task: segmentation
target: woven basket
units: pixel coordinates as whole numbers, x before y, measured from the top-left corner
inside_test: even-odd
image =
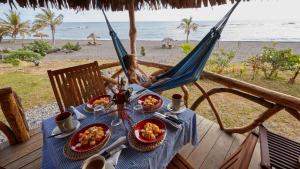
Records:
[[[64,149],[63,152],[66,158],[67,157],[68,159],[75,160],[82,160],[87,158],[99,152],[100,150],[101,149],[106,145],[110,138],[111,134],[108,134],[108,135],[105,140],[101,141],[103,142],[96,147],[98,148],[96,148],[91,151],[86,152],[82,153],[83,152],[77,152],[73,151],[69,145],[69,141],[64,145]]]
[[[131,130],[128,134],[128,142],[130,146],[134,149],[138,151],[145,152],[151,151],[154,150],[160,146],[164,141],[167,133],[165,132],[163,139],[157,142],[152,143],[148,144],[145,144],[138,141],[135,137],[133,130]]]

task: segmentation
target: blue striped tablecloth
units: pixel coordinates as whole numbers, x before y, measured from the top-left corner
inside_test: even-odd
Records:
[[[185,144],[190,143],[194,145],[199,143],[198,135],[196,125],[196,113],[188,109],[177,116],[185,122],[182,129],[177,129],[167,125],[167,136],[163,144],[158,148],[150,152],[140,152],[135,150],[130,147],[123,150],[119,158],[117,166],[114,167],[117,169],[161,169],[165,168],[175,155]],[[75,161],[67,159],[63,154],[63,147],[70,138],[72,136],[63,139],[47,138],[51,133],[55,126],[54,118],[45,119],[42,124],[43,140],[42,169],[76,169],[81,167],[83,160]],[[92,123],[99,122],[104,123],[110,126],[110,123],[113,117],[107,116],[101,116],[94,121],[93,114],[84,112],[82,105],[77,108],[89,118],[80,121],[81,123],[80,128]],[[109,145],[120,137],[127,135],[126,131],[123,127],[123,125],[121,125],[112,128],[112,136],[107,145]],[[134,114],[131,114],[132,119],[136,122],[144,118],[152,117],[151,113],[144,116],[138,116]],[[166,112],[166,107],[171,101],[163,97],[164,105],[159,112]],[[142,88],[137,85],[132,85],[135,91]]]

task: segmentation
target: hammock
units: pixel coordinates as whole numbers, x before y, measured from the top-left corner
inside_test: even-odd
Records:
[[[187,84],[198,80],[210,55],[211,55],[212,51],[224,28],[228,20],[232,13],[240,2],[239,0],[219,22],[215,25],[199,43],[187,56],[176,65],[170,69],[166,72],[156,77],[158,80],[165,79],[164,81],[152,84],[148,89],[158,92],[167,90]],[[117,35],[114,31],[109,22],[106,15],[102,9],[113,43],[122,67],[126,76],[128,77],[128,71],[125,66],[123,58],[127,53],[125,49]]]

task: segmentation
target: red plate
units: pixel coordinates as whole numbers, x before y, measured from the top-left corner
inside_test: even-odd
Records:
[[[133,127],[134,134],[137,140],[143,143],[152,143],[160,141],[163,139],[166,131],[166,127],[165,123],[160,120],[152,118],[148,119],[146,119],[139,122]],[[162,133],[157,136],[156,135],[156,139],[150,140],[146,139],[141,135],[141,131],[144,127],[147,122],[149,122],[157,125],[162,131]]]
[[[95,149],[99,148],[99,146],[101,147],[108,138],[110,133],[109,127],[105,124],[101,123],[94,123],[96,124],[92,124],[85,127],[80,130],[73,135],[69,142],[69,145],[73,151],[81,153],[91,151]],[[79,134],[82,133],[89,128],[95,126],[102,127],[104,131],[105,135],[101,140],[96,142],[96,144],[92,146],[88,145],[79,147],[75,147],[79,142]]]
[[[143,110],[146,112],[152,112],[157,111],[160,107],[161,109],[161,107],[163,103],[162,99],[157,95],[151,94],[147,94],[143,96],[138,99],[138,102],[142,104],[143,106]],[[158,103],[152,106],[143,105],[143,103],[147,97],[148,97],[151,96],[159,101],[158,102]]]
[[[109,95],[100,95],[102,96],[98,96],[91,99],[87,102],[86,106],[89,110],[90,108],[92,112],[94,110],[92,110],[94,107],[93,103],[96,99],[97,100],[101,98],[105,98],[105,97],[109,98],[109,99],[111,103],[111,96]]]

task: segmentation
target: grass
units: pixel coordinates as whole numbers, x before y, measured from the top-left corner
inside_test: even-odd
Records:
[[[8,86],[12,87],[22,99],[22,103],[26,111],[27,110],[33,107],[53,102],[55,101],[49,81],[45,71],[49,69],[54,69],[81,64],[92,61],[86,60],[68,60],[59,62],[55,61],[43,62],[40,68],[31,66],[11,67],[0,64],[0,88]],[[265,108],[247,100],[231,94],[220,93],[212,96],[211,99],[219,111],[225,127],[237,127],[246,125],[250,123],[262,113],[265,109]],[[295,96],[300,98],[300,86],[299,77],[297,80],[295,85],[287,85],[287,81],[291,74],[292,73],[281,73],[276,80],[265,80],[260,73],[254,80],[251,80],[251,72],[247,71],[240,77],[236,72],[226,71],[222,74],[248,82],[277,91]],[[266,122],[266,126],[274,131],[300,142],[300,123],[285,111],[281,111]],[[216,121],[212,111],[207,102],[205,101],[196,109],[197,113],[211,120]],[[199,80],[201,86],[207,91],[216,87],[221,87],[221,85],[207,80]],[[199,90],[192,86],[189,87],[190,93],[190,97],[189,104],[191,105],[201,94]],[[179,87],[162,93],[163,95],[169,98],[175,93],[182,93]],[[150,68],[142,67],[146,72],[153,72],[154,70]],[[111,62],[109,61],[98,61],[101,63]],[[3,120],[3,116],[1,112],[0,119]]]

